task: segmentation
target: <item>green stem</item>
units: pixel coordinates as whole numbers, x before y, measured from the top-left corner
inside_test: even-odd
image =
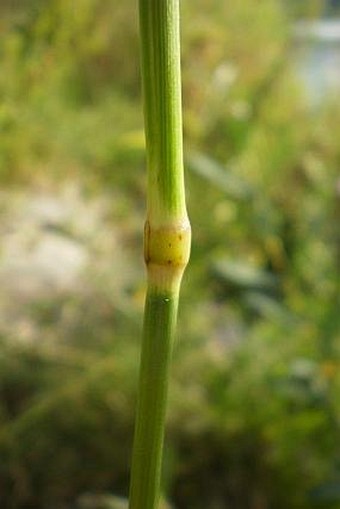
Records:
[[[179,29],[179,0],[140,0],[140,20],[142,73],[148,173],[147,218],[145,226],[144,253],[148,276],[148,288],[145,307],[139,389],[132,460],[129,509],[154,509],[158,507],[169,374],[176,322],[181,279],[190,255],[191,230],[186,210],[183,167],[181,91]]]
[[[140,12],[141,54],[145,126],[147,149],[148,179],[148,217],[156,223],[169,221],[173,221],[174,217],[181,218],[186,214],[183,171],[182,138],[181,80],[180,65],[179,10],[179,0],[139,0]]]
[[[178,295],[155,292],[151,289],[148,293],[146,299],[144,329],[140,374],[139,402],[137,412],[135,435],[135,442],[130,499],[130,509],[149,509],[158,507],[160,480],[166,406],[169,373],[177,309]]]

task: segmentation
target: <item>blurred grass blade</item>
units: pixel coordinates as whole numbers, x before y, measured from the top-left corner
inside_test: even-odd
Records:
[[[226,168],[208,156],[197,152],[191,152],[186,158],[186,164],[189,169],[212,184],[220,189],[226,194],[228,198],[235,200],[245,200],[250,198],[252,193],[250,187],[242,180],[234,175]]]
[[[255,267],[245,262],[241,262],[227,259],[222,259],[214,262],[212,266],[213,272],[221,279],[231,286],[243,289],[263,291],[267,291],[274,290],[277,286],[277,279],[271,274],[257,267]]]

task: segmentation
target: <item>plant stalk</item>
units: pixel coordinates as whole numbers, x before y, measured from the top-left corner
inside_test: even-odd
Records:
[[[178,303],[181,280],[190,255],[191,230],[186,210],[183,165],[179,19],[179,0],[139,0],[141,46],[141,59],[147,162],[147,215],[144,234],[144,254],[147,270],[147,290],[144,317],[139,389],[132,460],[129,509],[156,509],[159,503],[163,446],[169,376],[176,324]]]

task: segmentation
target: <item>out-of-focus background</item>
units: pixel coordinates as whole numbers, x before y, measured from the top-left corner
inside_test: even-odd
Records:
[[[183,283],[176,352],[173,365],[164,466],[164,496],[172,509],[340,509],[340,500],[340,98],[340,1],[254,0],[186,0],[181,2],[185,153],[188,206],[193,228],[192,258]],[[139,71],[137,7],[135,0],[2,0],[0,6],[0,226],[1,238],[0,261],[0,505],[2,509],[116,509],[122,506],[121,497],[127,497],[138,369],[145,279],[142,255],[142,237],[145,208],[145,157]]]

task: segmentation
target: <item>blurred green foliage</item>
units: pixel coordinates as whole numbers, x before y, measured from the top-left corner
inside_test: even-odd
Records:
[[[300,509],[340,507],[340,345],[340,241],[339,140],[340,105],[325,103],[311,111],[305,93],[293,74],[288,15],[281,2],[273,0],[230,2],[219,0],[182,1],[184,122],[189,210],[193,228],[193,250],[182,293],[179,341],[175,355],[166,451],[164,493],[177,509]],[[139,76],[136,2],[44,0],[10,1],[1,2],[0,145],[0,177],[4,193],[41,187],[57,192],[61,183],[76,182],[84,196],[105,196],[120,206],[118,214],[114,206],[107,219],[131,254],[122,268],[114,265],[103,279],[90,271],[86,291],[58,294],[55,298],[32,301],[26,308],[36,339],[28,343],[3,332],[0,354],[0,502],[3,509],[82,509],[85,493],[111,493],[126,496],[132,438],[143,290],[140,256],[144,210],[144,145]],[[109,283],[122,271],[135,273],[135,282],[111,295]]]

